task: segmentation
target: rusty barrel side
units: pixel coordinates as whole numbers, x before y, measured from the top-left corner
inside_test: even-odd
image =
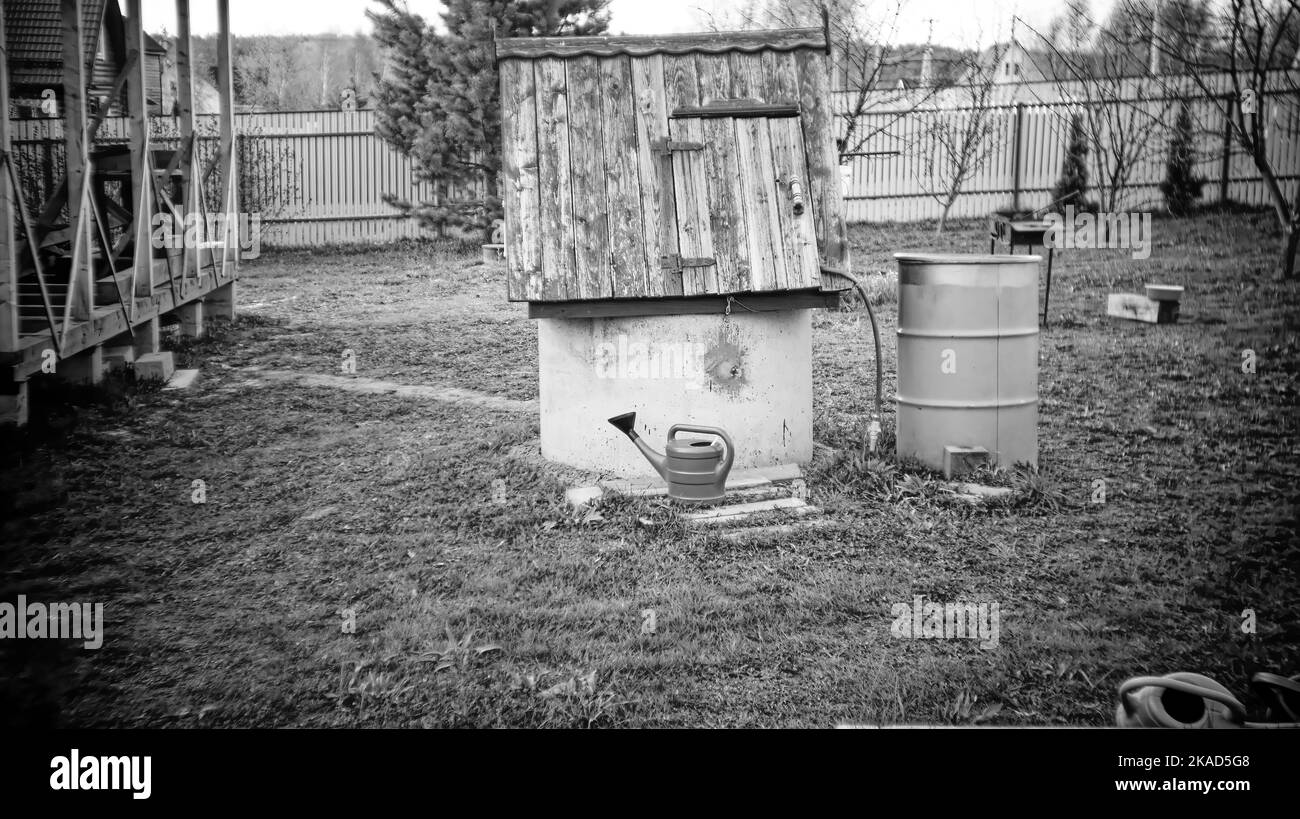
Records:
[[[899,277],[897,421],[897,452],[900,458],[913,457],[932,468],[942,470],[945,446],[984,447],[999,466],[1010,467],[1019,462],[1037,465],[1038,280],[1040,256],[1001,256],[898,253]]]

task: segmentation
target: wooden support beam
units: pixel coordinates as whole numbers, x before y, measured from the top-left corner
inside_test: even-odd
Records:
[[[0,351],[13,352],[17,350],[20,330],[18,286],[17,247],[14,227],[17,217],[17,208],[23,206],[11,182],[13,175],[0,166]],[[9,117],[9,82],[8,65],[9,55],[6,43],[4,12],[0,7],[0,164],[9,161],[12,138]]]
[[[65,150],[68,185],[68,200],[72,264],[69,295],[64,316],[64,332],[70,320],[88,321],[94,311],[91,248],[91,219],[87,208],[90,185],[89,135],[87,129],[85,56],[82,26],[82,0],[61,0],[63,70],[62,75]]]
[[[225,277],[237,275],[239,250],[239,224],[238,171],[235,147],[235,135],[232,44],[229,11],[229,0],[217,0],[218,24],[218,80],[220,103],[220,125],[219,152],[222,174],[222,207],[225,215],[222,239],[225,243],[220,276]]]
[[[196,186],[192,184],[194,149],[194,113],[191,56],[192,45],[189,0],[176,0],[177,33],[175,37],[176,49],[175,65],[177,82],[175,115],[181,140],[178,169],[181,176],[182,196],[184,204],[183,210],[186,214],[198,213],[200,209],[196,200]],[[198,272],[198,249],[186,247],[183,254],[182,277]]]
[[[198,339],[204,337],[204,305],[202,300],[196,300],[183,305],[177,308],[176,313],[180,320],[181,336],[188,339]]]
[[[727,296],[669,297],[649,299],[614,299],[556,302],[528,302],[528,318],[581,318],[703,314],[724,314],[727,304]],[[751,312],[764,312],[801,309],[839,309],[839,291],[804,290],[767,294],[740,294],[733,299],[731,309],[732,315],[741,315]]]
[[[69,383],[98,384],[103,381],[104,367],[102,345],[96,345],[59,362],[56,371],[56,377]]]
[[[0,5],[0,353],[15,355],[19,349],[20,315],[18,283],[17,242],[14,230],[18,209],[24,206],[13,181],[18,177],[3,165],[9,161],[12,144],[9,117],[9,94],[8,53],[3,5]],[[16,381],[4,373],[0,378],[0,425],[6,424],[25,425],[28,420],[28,384],[24,381]]]
[[[236,316],[236,296],[237,284],[234,280],[214,290],[204,299],[208,318],[216,318],[232,322]]]
[[[136,356],[159,352],[161,348],[160,327],[160,319],[155,316],[136,326],[130,330],[133,345]]]
[[[150,190],[152,182],[152,162],[146,92],[147,86],[146,63],[144,59],[145,37],[142,21],[142,0],[127,0],[126,46],[130,59],[135,66],[127,80],[130,156],[134,205],[134,254],[133,269],[136,273],[132,290],[136,297],[149,297],[153,291],[152,276],[147,274],[151,268],[154,203]],[[142,270],[146,275],[137,275]]]

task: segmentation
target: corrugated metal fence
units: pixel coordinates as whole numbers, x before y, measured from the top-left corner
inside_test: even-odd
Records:
[[[242,210],[261,214],[264,246],[303,247],[335,243],[373,243],[433,235],[383,201],[387,193],[412,202],[437,201],[434,185],[416,179],[412,161],[375,135],[375,112],[310,111],[236,115]],[[61,119],[14,121],[14,154],[22,176],[29,209],[37,210],[63,175],[62,123]],[[202,166],[216,153],[218,125],[215,115],[196,116],[199,161]],[[156,148],[174,148],[179,144],[174,118],[152,117],[149,128]],[[129,119],[116,117],[105,120],[97,133],[97,144],[127,141]],[[218,185],[212,179],[205,190],[209,208],[217,207]]]
[[[411,201],[438,201],[434,186],[416,179],[412,161],[375,136],[375,112],[310,111],[237,115],[242,209],[262,214],[264,246],[303,247],[339,243],[376,243],[431,234],[382,200],[387,193]],[[970,110],[946,109],[863,115],[858,123],[863,133],[876,133],[862,148],[863,152],[896,151],[896,155],[853,158],[846,196],[847,215],[850,222],[909,221],[937,218],[942,207],[932,194],[938,186],[931,165],[937,151],[936,127],[960,125]],[[1065,102],[992,107],[985,162],[966,182],[949,216],[981,217],[1012,204],[1018,190],[1020,207],[1035,208],[1046,204],[1064,163],[1071,107]],[[1202,201],[1214,202],[1225,192],[1231,200],[1257,205],[1268,204],[1267,192],[1249,157],[1233,150],[1224,163],[1224,124],[1218,110],[1206,99],[1191,106],[1198,125],[1198,173],[1206,182]],[[62,176],[63,157],[61,120],[15,121],[14,151],[32,213],[36,211]],[[1300,104],[1282,94],[1261,107],[1270,119],[1270,153],[1285,190],[1291,193],[1300,181]],[[1159,129],[1135,166],[1122,206],[1126,209],[1160,208],[1169,128]],[[199,157],[202,164],[216,151],[217,117],[198,116]],[[159,148],[177,145],[175,119],[152,117],[150,130]],[[126,141],[127,119],[111,118],[101,125],[98,141]],[[1165,101],[1144,101],[1171,125],[1175,108]],[[208,184],[209,207],[216,208],[216,183]],[[1093,181],[1103,173],[1095,154],[1091,156]]]
[[[857,124],[863,134],[875,134],[861,147],[862,152],[898,152],[892,155],[859,156],[852,161],[852,176],[846,192],[847,219],[852,222],[907,221],[938,218],[942,206],[933,194],[944,187],[933,166],[948,158],[936,133],[944,128],[960,130],[973,114],[969,109],[918,110],[902,115],[886,112],[863,115]],[[988,138],[977,150],[983,162],[964,184],[949,216],[953,218],[986,216],[1000,208],[1009,208],[1017,197],[1021,208],[1032,209],[1048,204],[1065,160],[1072,108],[1068,102],[998,106],[988,110]],[[1252,205],[1269,205],[1268,192],[1250,157],[1231,145],[1225,162],[1225,124],[1218,108],[1207,99],[1190,102],[1195,128],[1196,174],[1205,181],[1201,202],[1214,202],[1223,198]],[[1107,121],[1120,123],[1118,141],[1102,140],[1108,151],[1139,133],[1142,116],[1129,118],[1127,106],[1144,105],[1145,114],[1160,120],[1141,151],[1133,151],[1135,162],[1117,209],[1141,210],[1162,208],[1164,202],[1158,185],[1165,179],[1169,140],[1179,105],[1175,99],[1108,102],[1113,115]],[[1269,122],[1269,153],[1272,165],[1289,196],[1300,179],[1300,102],[1287,94],[1272,95],[1259,106]],[[1089,155],[1090,199],[1100,200],[1098,182],[1105,178],[1103,164],[1095,149]]]

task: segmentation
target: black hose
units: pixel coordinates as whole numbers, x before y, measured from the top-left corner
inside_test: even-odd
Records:
[[[879,427],[879,422],[882,416],[883,376],[883,364],[880,337],[878,323],[866,292],[857,278],[846,272],[827,268],[823,268],[823,273],[829,273],[847,279],[857,291],[862,299],[868,313],[872,330],[875,348],[875,368],[876,372],[874,401],[875,411],[873,418],[878,433]],[[864,440],[864,450],[868,448],[870,437]]]

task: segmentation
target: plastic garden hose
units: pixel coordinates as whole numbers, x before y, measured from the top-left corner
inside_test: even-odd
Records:
[[[1125,681],[1119,688],[1120,701],[1126,713],[1132,713],[1126,694],[1135,689],[1148,686],[1160,687],[1201,697],[1223,704],[1245,728],[1258,729],[1300,729],[1300,721],[1286,722],[1251,722],[1246,720],[1246,711],[1241,702],[1231,695],[1193,683],[1169,677],[1137,677]],[[1257,688],[1268,690],[1275,698],[1280,712],[1294,720],[1298,716],[1282,697],[1284,691],[1300,696],[1300,675],[1291,678],[1260,672],[1251,679]]]
[[[1248,728],[1300,728],[1300,674],[1289,678],[1265,672],[1259,672],[1252,677],[1252,683],[1257,690],[1272,696],[1271,715],[1276,718],[1288,718],[1291,722],[1245,723]]]
[[[1245,723],[1246,711],[1241,702],[1231,695],[1194,683],[1168,677],[1136,677],[1126,681],[1119,687],[1119,696],[1126,713],[1132,713],[1127,695],[1132,690],[1148,686],[1159,687],[1193,695],[1218,702],[1226,706],[1238,722]]]
[[[874,410],[869,427],[867,439],[863,446],[873,452],[880,432],[880,419],[882,414],[883,368],[880,336],[876,318],[866,292],[857,278],[844,271],[823,267],[823,272],[843,277],[850,281],[861,297],[868,313],[873,335],[875,350],[875,366],[876,374],[875,383]]]

